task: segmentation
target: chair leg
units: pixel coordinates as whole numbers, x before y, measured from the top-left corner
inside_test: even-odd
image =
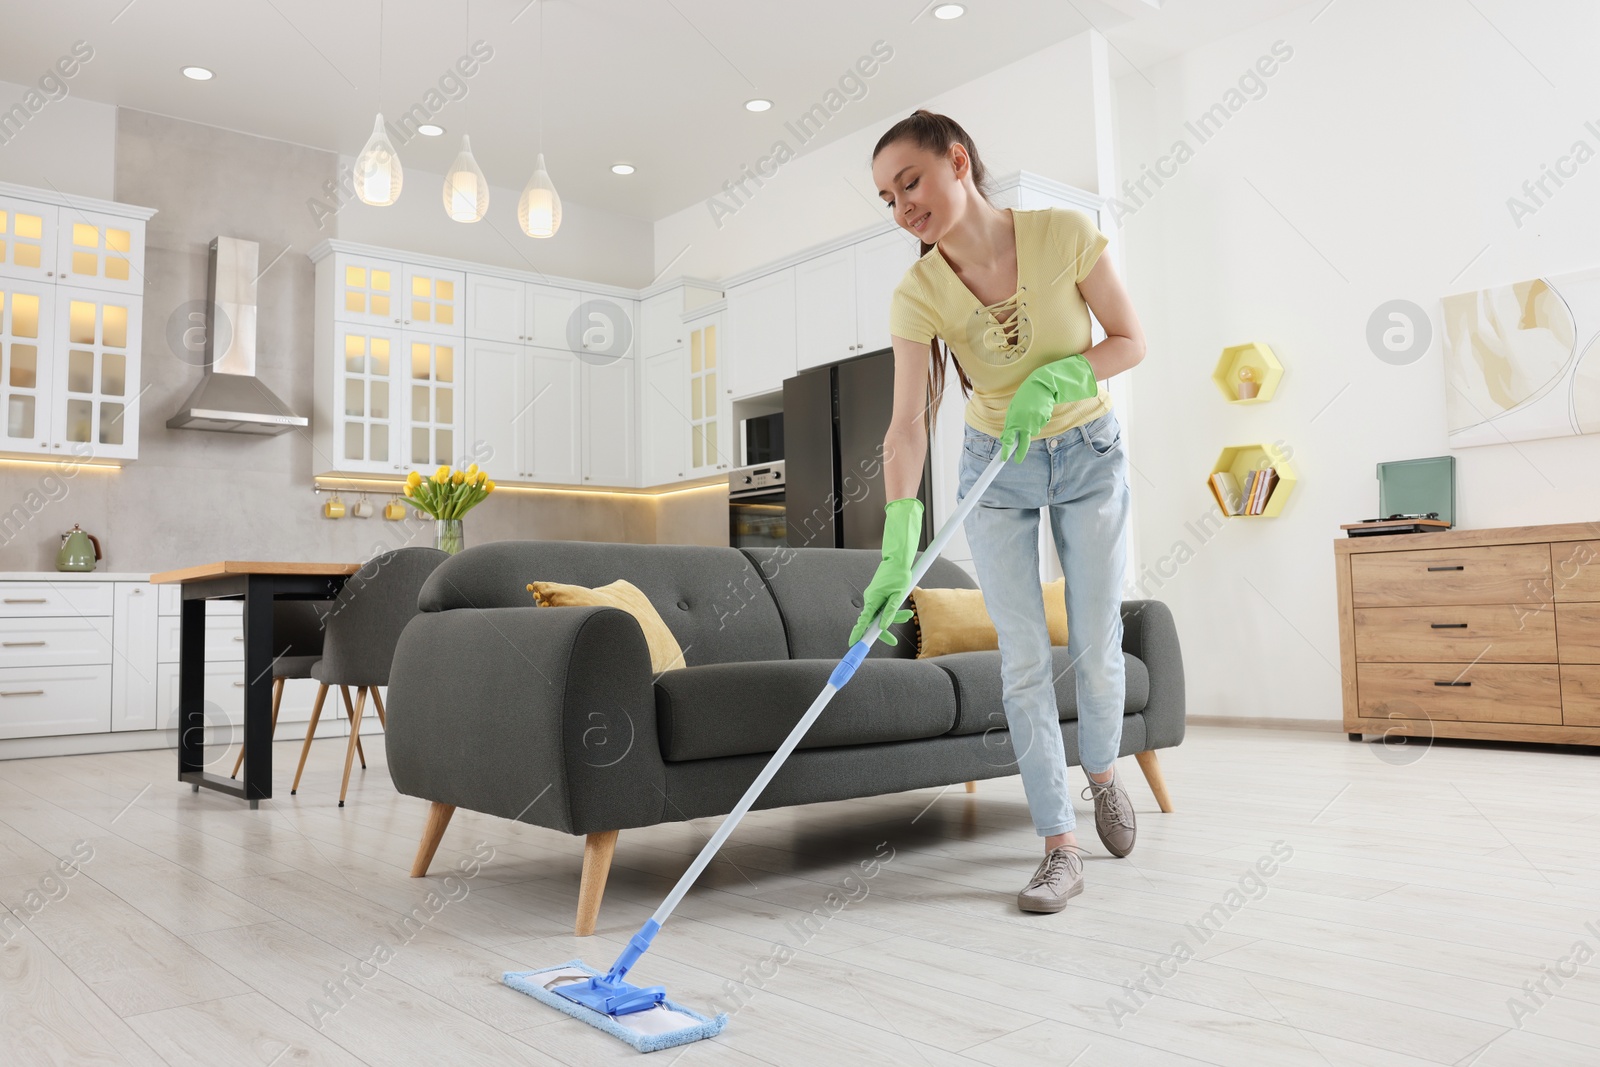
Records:
[[[455,806],[433,801],[431,806],[416,856],[410,872],[410,877],[417,878],[425,876],[455,810]]]
[[[383,729],[386,730],[386,710],[377,686],[369,687],[371,696],[377,716]]]
[[[366,697],[366,688],[359,688],[354,708],[352,710],[348,686],[339,686],[347,710],[351,718],[351,737],[347,749],[343,778],[338,807],[344,807],[349,778],[356,750],[361,720],[365,709]]]
[[[586,836],[575,930],[577,936],[593,935],[619,831],[590,833]]]
[[[358,733],[354,726],[354,713],[351,707],[348,692],[344,693],[344,699],[347,715],[351,722],[352,735],[355,739],[355,748],[362,770],[367,768],[362,745]]]
[[[291,789],[291,796],[296,793],[320,717],[329,686],[321,683],[318,690],[299,761]]]
[[[274,737],[286,679],[279,677],[274,679],[270,735]],[[230,778],[236,778],[244,757],[244,750],[242,744],[233,770],[230,774]]]
[[[1135,754],[1139,765],[1146,778],[1162,812],[1171,813],[1173,809],[1170,798],[1158,760],[1156,750],[1146,750]]]
[[[968,793],[977,793],[977,781],[967,781],[965,784],[965,791]]]

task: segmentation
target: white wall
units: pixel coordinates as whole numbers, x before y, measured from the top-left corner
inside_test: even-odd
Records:
[[[1149,594],[1170,603],[1182,634],[1191,713],[1337,719],[1342,712],[1332,543],[1341,524],[1377,515],[1376,462],[1447,454],[1439,331],[1441,295],[1597,265],[1600,163],[1591,162],[1519,230],[1505,202],[1580,138],[1600,147],[1583,123],[1599,118],[1600,78],[1586,49],[1600,31],[1600,11],[1579,0],[1520,6],[1366,0],[1320,1],[1116,82],[1120,175],[1132,180],[1183,138],[1195,153],[1122,224],[1130,289],[1150,341],[1147,360],[1133,372],[1140,412],[1132,444],[1142,557],[1150,572]],[[1458,529],[1590,520],[1600,499],[1600,438],[1590,435],[1456,450]],[[1190,524],[1214,510],[1204,479],[1224,445],[1280,439],[1288,443],[1301,481],[1280,518],[1229,521],[1211,534]],[[1277,396],[1264,405],[1227,406],[1208,378],[1222,347],[1248,341],[1269,343],[1287,367]],[[1364,337],[1374,308],[1395,297],[1415,301],[1434,319],[1434,344],[1415,364],[1394,367],[1374,357]],[[1294,54],[1204,143],[1185,127],[1224,95],[1280,39]]]
[[[66,80],[67,95],[61,99],[48,101],[0,146],[0,180],[66,193],[113,200],[116,106],[78,99],[71,93],[72,81]],[[0,81],[0,111],[8,111],[36,87]]]
[[[696,203],[658,221],[655,226],[656,269],[711,279],[731,275],[888,219],[887,209],[877,195],[870,174],[870,155],[880,135],[904,114],[857,130],[810,152],[784,126],[785,117],[773,109],[772,136],[803,152],[762,183],[735,213],[717,222],[705,203]],[[970,133],[989,172],[997,176],[1023,169],[1090,191],[1098,191],[1090,35],[1084,34],[1045,49],[926,101],[922,106],[951,116]],[[830,122],[852,123],[849,103]],[[898,54],[887,64],[916,62],[911,56]]]

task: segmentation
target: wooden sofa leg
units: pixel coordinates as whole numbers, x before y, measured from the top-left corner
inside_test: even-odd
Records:
[[[977,781],[967,781],[965,784],[965,789],[967,793],[977,793]]]
[[[588,936],[594,933],[601,902],[618,838],[618,831],[606,831],[588,834],[585,841],[575,932],[577,936]]]
[[[428,817],[414,862],[409,875],[414,878],[425,876],[455,810],[455,806],[433,801],[430,808]]]
[[[1139,765],[1163,813],[1171,813],[1173,809],[1155,749],[1135,753]]]

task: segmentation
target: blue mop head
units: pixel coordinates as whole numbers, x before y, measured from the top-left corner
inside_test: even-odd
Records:
[[[578,982],[601,974],[576,959],[559,966],[524,972],[504,972],[503,979],[505,984],[573,1017],[585,1022],[627,1043],[640,1052],[651,1052],[711,1037],[721,1032],[727,1023],[727,1015],[721,1012],[713,1019],[666,999],[648,1010],[613,1016],[593,1009],[552,991],[550,987],[567,981]]]

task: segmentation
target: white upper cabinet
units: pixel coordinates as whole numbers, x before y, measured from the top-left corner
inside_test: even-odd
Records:
[[[55,334],[58,356],[54,363],[55,388],[51,416],[51,450],[68,452],[82,459],[124,459],[137,457],[138,433],[137,395],[139,391],[142,298],[58,286]]]
[[[684,307],[684,296],[681,288],[673,288],[640,301],[638,350],[642,358],[646,358],[683,346],[685,334],[681,317]]]
[[[318,350],[327,349],[330,366],[318,368],[318,393],[328,395],[331,403],[317,413],[313,437],[317,470],[383,474],[431,473],[439,464],[456,465],[461,442],[458,361],[461,342],[414,331],[364,327],[337,322],[331,346],[319,341]]]
[[[541,347],[570,350],[568,329],[577,311],[582,298],[577,291],[530,284],[527,299],[529,315],[527,326],[528,342]]]
[[[469,339],[466,343],[465,358],[466,389],[464,414],[470,452],[479,458],[475,461],[500,484],[531,478],[527,439],[530,422],[524,417],[528,409],[530,357],[526,346],[513,342]]]
[[[401,326],[403,272],[399,262],[345,253],[334,253],[333,268],[335,291],[332,307],[334,320],[379,328],[397,328]]]
[[[57,280],[71,285],[131,294],[143,294],[144,221],[61,206],[56,213],[58,239],[55,269]]]
[[[0,276],[20,279],[43,280],[55,278],[58,237],[57,230],[57,206],[0,195]]]
[[[846,359],[856,354],[856,293],[854,248],[846,246],[802,262],[795,267],[797,370],[804,370]]]
[[[528,477],[532,481],[577,484],[582,482],[584,414],[583,378],[580,372],[582,362],[568,350],[531,347],[526,408],[520,419],[527,421],[530,452]]]
[[[686,348],[679,346],[643,360],[642,393],[639,404],[641,428],[641,485],[648,486],[663,484],[687,477],[690,421],[687,414],[689,386]]]
[[[51,408],[54,395],[55,346],[53,342],[55,286],[47,283],[0,278],[0,450],[36,454],[49,449],[51,441]]]
[[[464,336],[464,316],[465,272],[407,265],[403,269],[402,290],[404,295],[396,310],[401,321],[396,324],[406,329],[459,338]]]
[[[613,359],[602,363],[580,360],[582,383],[582,452],[583,484],[596,486],[635,486],[637,473],[638,423],[636,412],[635,362],[628,359]]]
[[[527,282],[487,275],[469,274],[466,283],[466,335],[471,338],[504,342],[525,342],[527,338],[526,292],[529,286]]]
[[[732,447],[734,422],[730,403],[721,390],[722,363],[720,337],[724,311],[689,318],[685,326],[688,337],[689,421],[690,446],[689,475],[695,477],[719,474],[734,466]]]
[[[856,353],[869,352],[890,347],[889,315],[893,292],[907,270],[917,260],[918,242],[898,228],[857,243],[853,246],[855,263]]]
[[[792,266],[730,288],[727,295],[727,335],[725,349],[733,355],[727,360],[724,372],[726,394],[737,400],[782,389],[783,380],[797,373],[796,350],[796,271]]]

